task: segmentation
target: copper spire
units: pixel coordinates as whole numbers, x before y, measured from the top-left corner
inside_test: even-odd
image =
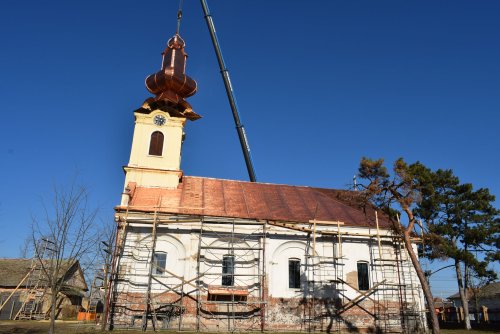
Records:
[[[147,77],[145,83],[148,91],[156,95],[154,98],[150,98],[146,100],[142,109],[160,109],[170,113],[174,116],[180,117],[185,117],[191,120],[195,120],[202,117],[193,112],[190,104],[184,99],[195,94],[197,90],[197,82],[185,74],[186,62],[187,55],[184,50],[185,42],[177,32],[168,42],[166,48],[162,54],[163,58],[161,70]]]

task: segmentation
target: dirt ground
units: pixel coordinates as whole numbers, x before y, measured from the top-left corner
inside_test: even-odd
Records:
[[[489,331],[483,330],[474,330],[468,331],[464,329],[441,329],[440,333],[441,332],[443,334],[487,334],[498,333],[498,331],[494,330]]]
[[[0,334],[47,334],[49,325],[48,321],[0,321]],[[124,331],[120,330],[115,330],[111,332],[102,332],[96,329],[95,325],[78,322],[58,321],[56,324],[56,334],[64,334],[68,333],[73,334],[101,334],[105,333],[112,334],[142,334],[143,332],[139,330],[135,331],[128,330]],[[472,330],[472,331],[451,329],[447,330],[443,329],[440,333],[445,334],[485,334],[500,333],[497,331]],[[182,332],[186,334],[193,334],[195,333]],[[175,333],[174,331],[170,331],[171,333]]]

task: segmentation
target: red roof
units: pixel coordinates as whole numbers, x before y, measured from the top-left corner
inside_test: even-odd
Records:
[[[210,216],[306,223],[314,219],[322,221],[341,221],[347,226],[366,226],[375,227],[375,216],[374,209],[369,205],[362,205],[360,192],[318,188],[238,181],[198,177],[191,177],[185,176],[177,189],[136,187],[133,191],[128,210],[151,212],[157,209],[161,212],[191,215],[201,215]],[[383,215],[379,214],[379,227],[386,227],[390,226],[388,219]],[[118,212],[125,207],[117,207]]]

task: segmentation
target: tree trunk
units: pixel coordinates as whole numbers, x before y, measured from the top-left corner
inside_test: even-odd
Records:
[[[434,305],[433,296],[426,278],[411,244],[410,233],[409,231],[403,231],[403,237],[405,245],[414,268],[419,279],[427,304],[429,308],[429,314],[431,322],[432,332],[434,334],[439,334],[440,332],[439,324]]]
[[[51,303],[50,308],[51,306],[50,313],[50,319],[49,334],[54,334],[55,330],[55,325],[56,309],[57,295],[57,291],[53,291],[56,289],[51,289]]]
[[[464,325],[465,329],[470,330],[471,328],[469,316],[468,301],[467,302],[466,292],[464,288],[464,284],[461,270],[460,266],[460,262],[457,260],[455,260],[455,267],[458,286],[460,298],[462,305],[464,313]]]
[[[480,318],[479,303],[479,299],[478,295],[479,293],[479,289],[475,289],[474,294],[475,306],[476,324],[479,325],[480,323]]]

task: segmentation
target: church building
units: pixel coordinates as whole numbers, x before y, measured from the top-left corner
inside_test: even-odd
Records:
[[[402,241],[393,232],[389,219],[363,199],[362,192],[220,179],[184,175],[180,165],[185,123],[201,119],[185,99],[197,92],[197,83],[186,74],[185,41],[176,33],[169,41],[164,52],[161,70],[146,78],[146,88],[155,96],[147,99],[134,113],[135,125],[129,163],[124,167],[125,181],[120,204],[114,208],[117,227],[117,244],[112,267],[111,289],[106,318],[109,328],[127,328],[191,330],[202,331],[262,331],[277,330],[300,331],[418,332],[425,328],[425,306],[421,288]]]

